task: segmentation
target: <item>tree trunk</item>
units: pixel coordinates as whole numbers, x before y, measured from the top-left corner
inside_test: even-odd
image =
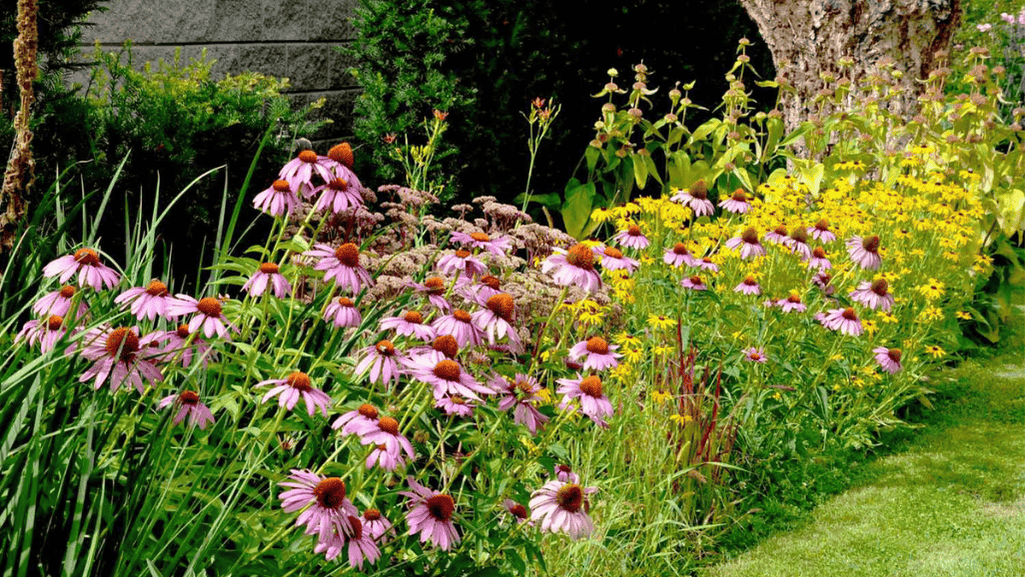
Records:
[[[891,66],[898,74],[881,74],[880,78],[898,92],[890,102],[890,111],[904,118],[909,118],[915,114],[922,85],[918,80],[927,78],[930,71],[938,67],[936,53],[947,49],[962,13],[961,0],[739,0],[758,27],[772,54],[780,80],[794,88],[781,94],[782,110],[787,127],[792,129],[821,110],[811,101],[826,85],[822,78],[823,74],[836,79],[847,78],[857,87],[883,67]],[[847,70],[841,70],[841,59],[847,59]],[[853,90],[852,99],[859,91]]]

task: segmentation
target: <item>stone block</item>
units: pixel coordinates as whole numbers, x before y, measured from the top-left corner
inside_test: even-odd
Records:
[[[323,97],[326,101],[324,107],[315,111],[310,115],[311,119],[320,119],[327,118],[333,121],[312,135],[311,140],[326,140],[352,134],[352,118],[355,99],[361,91],[354,89],[290,94],[289,96],[294,108],[305,106]]]
[[[286,65],[287,75],[291,80],[291,85],[294,91],[304,91],[327,90],[339,88],[340,66],[344,60],[341,54],[334,49],[335,44],[325,43],[292,43],[286,45]]]

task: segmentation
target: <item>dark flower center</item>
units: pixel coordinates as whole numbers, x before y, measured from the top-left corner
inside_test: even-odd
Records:
[[[509,509],[510,513],[519,519],[523,520],[527,519],[527,512],[525,507],[521,504],[518,503],[514,505]]]
[[[441,294],[444,290],[445,285],[444,280],[440,277],[435,276],[427,278],[424,282],[424,286],[427,288],[427,292],[431,294]]]
[[[878,236],[872,236],[862,241],[862,247],[867,251],[871,253],[877,253],[880,244],[880,240]]]
[[[107,338],[105,345],[105,349],[109,356],[118,358],[121,361],[127,363],[131,362],[140,348],[138,336],[128,328],[120,327],[111,332]]]
[[[791,240],[799,243],[806,244],[808,239],[808,235],[806,229],[799,227],[792,232],[790,236]]]
[[[47,325],[48,330],[53,331],[59,330],[63,323],[63,319],[61,316],[53,315],[48,318]]]
[[[586,343],[586,350],[590,353],[604,355],[609,353],[609,347],[607,341],[600,337],[595,336],[588,339]]]
[[[533,396],[533,388],[530,382],[523,380],[517,380],[514,384],[514,388],[518,390],[523,394],[527,396]]]
[[[675,243],[673,249],[673,253],[677,255],[685,255],[690,254],[684,243]]]
[[[330,148],[327,156],[331,159],[351,169],[354,164],[354,155],[351,147],[348,142],[343,142]]]
[[[273,263],[266,262],[259,265],[259,271],[266,274],[277,274],[279,271],[279,267],[277,264]]]
[[[702,280],[700,276],[696,275],[689,277],[689,279],[691,284],[696,286],[697,285],[702,285]]]
[[[298,154],[298,159],[306,163],[314,163],[318,160],[318,156],[315,151],[309,150],[304,150]]]
[[[346,297],[339,297],[337,302],[340,306],[353,308],[354,306],[353,301]]]
[[[376,509],[370,508],[365,510],[363,514],[363,518],[367,521],[375,521],[381,518],[381,513]]]
[[[399,425],[397,420],[391,417],[381,417],[378,422],[378,427],[383,431],[388,433],[392,435],[397,435],[399,431]]]
[[[623,253],[617,249],[610,247],[604,249],[604,254],[609,257],[616,259],[619,259],[623,257]]]
[[[85,248],[77,250],[74,254],[75,261],[84,265],[95,266],[100,264],[98,254],[93,249]]]
[[[152,296],[159,297],[166,297],[169,293],[165,284],[158,280],[152,280],[149,284],[146,289],[146,293]]]
[[[60,296],[64,298],[70,298],[74,295],[76,291],[75,287],[68,285],[64,285],[60,290]]]
[[[481,242],[490,242],[491,238],[487,234],[480,232],[476,232],[469,235],[474,241]]]
[[[328,184],[329,188],[333,190],[340,191],[345,191],[350,187],[347,181],[341,178],[333,178]]]
[[[199,403],[199,397],[197,393],[191,390],[187,390],[180,393],[179,399],[182,404],[194,406]]]
[[[762,357],[761,356],[758,352],[751,352],[750,355],[751,360],[755,361],[759,361]]]
[[[353,532],[352,536],[350,538],[351,541],[356,541],[362,538],[362,524],[359,519],[353,516],[348,516],[348,519],[352,528]]]
[[[785,226],[781,225],[779,225],[773,229],[773,232],[781,236],[787,236],[788,234],[788,230]]]
[[[887,350],[887,355],[889,359],[896,363],[900,363],[902,356],[902,351],[897,348],[892,348]]]
[[[459,366],[455,361],[445,359],[439,362],[433,370],[433,374],[439,378],[448,381],[455,381],[459,380],[461,374],[461,370]]]
[[[592,375],[580,380],[579,387],[582,392],[594,398],[600,398],[603,393],[603,388],[602,383],[599,377],[595,375]]]
[[[853,308],[848,307],[844,309],[841,316],[846,320],[854,321],[858,320],[856,313]]]
[[[513,298],[509,295],[504,293],[500,293],[489,298],[486,303],[486,307],[502,319],[508,322],[513,321],[514,311],[514,303]]]
[[[455,357],[458,353],[459,349],[457,340],[452,335],[443,335],[436,338],[433,344],[433,349],[442,353],[450,359]]]
[[[290,192],[290,187],[288,181],[284,180],[275,180],[272,185],[274,190],[277,192]]]
[[[745,193],[742,189],[738,189],[733,192],[731,197],[733,201],[743,202],[747,202],[747,197]]]
[[[461,397],[456,395],[454,395],[450,397],[450,401],[455,404],[460,405],[465,405],[466,401]]]
[[[884,279],[878,279],[873,282],[871,286],[871,291],[881,297],[887,296],[888,292],[888,282]]]
[[[813,250],[813,255],[815,258],[822,259],[826,258],[826,254],[824,249],[821,247],[816,246]]]
[[[693,198],[701,200],[707,200],[707,188],[706,184],[703,179],[699,179],[691,185],[688,192]]]
[[[395,355],[395,347],[389,340],[383,340],[378,342],[375,346],[376,351],[381,355],[389,357]]]
[[[637,225],[630,225],[627,230],[627,234],[630,236],[642,236],[641,228]]]
[[[416,324],[423,324],[423,317],[419,312],[415,311],[408,311],[403,318],[407,323]]]
[[[464,250],[460,249],[455,252],[455,255],[457,258],[464,259],[468,258],[471,254],[469,251]]]
[[[426,500],[426,506],[429,512],[434,519],[440,522],[448,522],[454,511],[454,501],[450,496],[442,494],[430,498]]]
[[[829,225],[828,221],[824,219],[821,219],[815,223],[814,228],[819,231],[825,232],[828,231]]]
[[[286,381],[289,386],[302,392],[309,392],[312,388],[311,381],[306,373],[295,371],[290,374]]]
[[[491,275],[486,275],[480,278],[480,283],[491,288],[491,289],[498,290],[500,289],[500,280],[498,277]]]
[[[592,250],[587,246],[578,243],[574,245],[567,251],[566,258],[568,264],[587,271],[592,271],[594,268],[594,256]]]
[[[377,419],[379,414],[377,409],[373,406],[369,404],[361,404],[358,409],[358,413],[364,417],[368,419]]]
[[[584,499],[584,493],[581,487],[575,484],[567,484],[560,488],[556,494],[556,501],[560,508],[570,513],[576,513],[582,508]]]
[[[451,315],[457,320],[464,323],[470,323],[472,319],[471,315],[465,311],[461,309],[455,309]]]
[[[563,464],[559,464],[555,468],[556,473],[568,474],[572,472],[571,466]]]
[[[319,482],[313,489],[313,493],[317,500],[318,505],[326,509],[336,510],[342,506],[345,501],[346,495],[346,488],[345,484],[340,478],[334,477],[328,477]]]
[[[335,249],[335,257],[345,266],[352,268],[359,266],[359,249],[354,243],[345,243]]]
[[[751,286],[757,286],[758,284],[757,280],[752,276],[749,275],[744,278],[743,283],[744,285]]]
[[[198,301],[197,305],[197,310],[209,317],[216,318],[220,317],[222,310],[221,302],[218,299],[210,297],[206,297]]]
[[[759,240],[757,230],[753,227],[748,227],[741,235],[742,241],[748,244],[759,244]]]
[[[797,304],[801,303],[801,299],[799,295],[793,294],[792,294],[786,299],[791,303]]]
[[[189,330],[187,324],[181,324],[176,330],[176,335],[180,338],[185,339],[190,335]]]

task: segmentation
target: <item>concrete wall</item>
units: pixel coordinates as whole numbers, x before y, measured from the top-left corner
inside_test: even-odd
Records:
[[[359,90],[346,70],[352,63],[332,48],[349,42],[354,34],[349,20],[357,0],[139,0],[108,0],[108,12],[92,14],[89,22],[94,25],[83,28],[83,47],[86,52],[98,41],[105,50],[115,50],[127,39],[132,39],[134,62],[140,66],[147,61],[172,60],[176,46],[181,48],[184,63],[199,55],[204,47],[209,57],[218,60],[213,69],[215,78],[248,70],[291,79],[290,96],[296,104],[303,105],[324,97],[327,105],[316,112],[334,120],[316,135],[316,140],[332,140],[350,135],[353,101]]]

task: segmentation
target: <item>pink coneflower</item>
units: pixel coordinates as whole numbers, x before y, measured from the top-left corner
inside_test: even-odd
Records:
[[[277,395],[279,406],[287,408],[291,412],[301,398],[305,401],[309,416],[313,416],[318,408],[326,418],[328,414],[328,409],[332,403],[331,398],[319,389],[314,388],[308,375],[299,371],[294,371],[285,379],[272,379],[259,382],[255,386],[264,386],[275,385],[260,401],[265,402]]]
[[[785,242],[788,237],[788,230],[786,226],[778,225],[764,235],[764,240],[767,242],[780,245],[785,244]]]
[[[827,295],[832,295],[835,291],[835,287],[831,286],[832,275],[821,270],[813,276],[812,283],[818,287]]]
[[[371,469],[376,461],[385,471],[393,471],[404,463],[403,451],[410,460],[415,460],[415,452],[409,440],[401,434],[398,421],[392,417],[381,416],[373,428],[360,434],[360,442],[364,445],[374,445],[375,447],[366,460],[366,468]]]
[[[531,518],[535,521],[541,520],[541,531],[563,532],[574,539],[587,538],[594,530],[594,526],[588,514],[589,506],[588,496],[596,492],[597,488],[591,487],[585,488],[575,483],[568,483],[553,479],[533,494],[529,504],[532,511]]]
[[[296,188],[285,180],[275,180],[270,187],[257,194],[254,200],[254,207],[264,213],[275,217],[288,216],[299,207],[299,200]]]
[[[697,291],[702,291],[707,290],[707,286],[704,283],[703,279],[698,275],[692,275],[681,280],[681,285],[685,288]]]
[[[718,265],[714,263],[710,257],[706,256],[699,259],[693,259],[691,265],[693,268],[697,268],[704,271],[708,271],[715,273],[719,271]]]
[[[604,269],[609,270],[614,270],[623,269],[632,272],[637,268],[639,264],[637,260],[625,257],[621,251],[612,247],[595,247],[595,255],[601,258],[601,264]]]
[[[878,279],[872,282],[864,281],[859,284],[858,288],[850,293],[850,296],[853,301],[863,305],[873,310],[878,308],[889,313],[894,303],[894,298],[892,294],[888,292],[888,282],[884,279]]]
[[[819,313],[816,317],[825,327],[835,331],[837,330],[846,335],[858,336],[862,334],[863,330],[862,323],[852,307],[834,309],[825,314]]]
[[[173,404],[181,408],[173,419],[173,424],[177,425],[183,421],[188,416],[191,424],[197,426],[201,429],[205,429],[206,425],[214,423],[214,418],[208,407],[200,401],[197,392],[186,390],[180,393],[166,397],[160,400],[157,407],[161,409]]]
[[[277,484],[288,489],[279,495],[285,512],[292,513],[305,509],[296,520],[296,526],[306,526],[306,535],[319,535],[319,542],[331,542],[335,530],[340,529],[343,534],[352,535],[354,531],[349,518],[358,515],[357,509],[347,498],[345,482],[336,477],[323,477],[307,470],[292,469],[288,480]]]
[[[754,276],[749,275],[744,278],[742,282],[735,287],[733,291],[748,295],[761,295],[761,288]]]
[[[553,472],[558,480],[565,483],[571,483],[580,484],[579,475],[572,471],[571,466],[566,464],[560,464],[555,466]]]
[[[324,312],[324,319],[332,321],[336,328],[351,327],[357,327],[362,323],[362,318],[359,310],[355,308],[353,301],[346,297],[338,297],[333,299],[327,306]]]
[[[828,221],[824,219],[820,219],[813,226],[806,229],[807,233],[811,235],[814,239],[826,244],[828,244],[836,240],[835,234],[830,231]]]
[[[460,536],[458,531],[452,522],[455,506],[454,500],[448,495],[428,489],[417,483],[413,477],[409,476],[407,480],[412,491],[405,491],[399,493],[410,499],[409,504],[410,510],[405,517],[410,527],[408,535],[412,536],[420,533],[420,543],[429,541],[443,550],[447,550],[460,541]]]
[[[641,231],[640,226],[635,225],[629,225],[627,229],[618,232],[612,239],[625,247],[640,250],[644,249],[650,245],[650,241]]]
[[[614,368],[619,364],[617,359],[622,357],[622,355],[612,352],[619,348],[618,345],[610,345],[605,339],[595,335],[587,340],[576,343],[569,351],[569,357],[574,360],[584,357],[582,368],[586,370],[602,370]]]
[[[503,499],[503,508],[515,519],[517,524],[520,524],[530,522],[530,518],[527,510],[525,506],[511,499]]]
[[[328,541],[319,540],[314,549],[314,553],[324,553],[326,561],[331,561],[338,557],[342,551],[346,550],[349,563],[351,568],[362,569],[364,562],[375,563],[380,557],[380,551],[372,536],[365,528],[360,518],[349,516],[348,521],[351,528],[351,534],[346,534],[335,526]]]
[[[752,362],[761,363],[767,363],[767,356],[762,348],[749,347],[743,351],[745,355],[745,359]]]
[[[31,320],[26,322],[15,338],[15,342],[25,341],[31,346],[39,344],[41,353],[46,353],[54,349],[58,341],[69,332],[62,316],[58,315],[51,315],[43,320]]]
[[[229,329],[235,330],[233,326],[223,318],[221,301],[215,298],[207,297],[197,300],[189,295],[178,294],[175,299],[167,303],[166,315],[173,318],[193,313],[197,313],[188,323],[189,332],[196,332],[201,326],[205,335],[208,339],[216,335],[226,339],[230,338]]]
[[[811,257],[808,261],[808,267],[817,269],[821,271],[826,270],[831,268],[831,264],[827,257],[825,250],[821,247],[817,246],[812,250]]]
[[[153,334],[140,337],[137,328],[120,327],[115,329],[94,328],[87,332],[84,338],[85,346],[81,354],[87,359],[97,361],[78,380],[83,383],[93,380],[94,389],[99,389],[110,376],[110,391],[115,391],[125,382],[132,383],[141,395],[145,389],[144,379],[150,383],[163,380],[163,375],[151,358],[149,345],[159,337]]]
[[[170,294],[165,284],[159,280],[154,279],[145,287],[135,287],[127,290],[115,298],[115,303],[121,304],[130,303],[130,311],[140,320],[147,319],[154,322],[157,317],[168,317],[168,305],[175,299]]]
[[[464,275],[469,278],[473,278],[484,274],[488,271],[486,265],[481,261],[475,257],[468,251],[460,249],[441,257],[436,264],[437,270],[446,275]]]
[[[603,386],[600,378],[596,374],[581,378],[575,379],[558,379],[559,386],[556,392],[564,396],[560,406],[564,410],[568,408],[572,399],[578,399],[583,413],[601,426],[607,426],[604,418],[613,415],[613,409],[611,403],[603,391]]]
[[[379,411],[373,405],[367,404],[361,404],[356,410],[350,411],[340,416],[332,423],[331,427],[336,430],[341,428],[343,434],[356,434],[361,436],[374,430],[378,427]]]
[[[719,204],[720,207],[729,212],[736,214],[743,214],[749,211],[751,207],[748,201],[746,193],[741,189],[737,188],[729,198],[722,200]]]
[[[333,214],[337,214],[352,208],[362,207],[364,203],[362,197],[359,193],[360,186],[358,180],[354,183],[344,178],[335,177],[331,179],[324,184],[312,189],[309,196],[313,196],[320,192],[320,196],[313,209],[318,211],[330,208]]]
[[[362,187],[356,175],[352,172],[354,165],[354,155],[351,146],[348,142],[343,142],[330,148],[326,157],[320,157],[319,160],[331,170],[337,176],[346,179],[349,183],[358,189]]]
[[[327,157],[320,157],[312,150],[303,150],[293,159],[284,165],[279,174],[279,178],[286,180],[293,190],[300,191],[304,186],[306,191],[312,190],[312,178],[314,174],[319,175],[325,183],[333,180],[334,176],[331,172]],[[304,191],[304,195],[309,196],[309,193]]]
[[[512,352],[516,353],[522,350],[522,343],[516,330],[512,323],[515,319],[515,304],[513,298],[505,293],[499,293],[489,297],[484,303],[485,308],[475,312],[471,315],[474,323],[484,331],[488,338],[490,344],[494,345],[500,338],[507,338]]]
[[[468,300],[474,301],[483,306],[491,297],[502,293],[501,288],[501,280],[494,275],[486,274],[479,279],[476,283],[469,281],[464,277],[460,277],[458,284],[464,297]]]
[[[195,354],[199,357],[205,369],[211,356],[208,352],[210,348],[210,344],[198,336],[192,337],[191,347],[188,343],[191,332],[188,324],[182,324],[175,330],[169,331],[160,336],[159,341],[167,340],[168,342],[162,349],[160,358],[161,362],[169,362],[179,359],[183,367],[189,367]]]
[[[432,341],[436,335],[435,330],[432,326],[423,324],[423,315],[417,311],[407,311],[402,316],[394,317],[386,317],[380,321],[380,326],[382,330],[386,330],[390,329],[395,330],[398,335],[414,337],[424,341]]]
[[[868,270],[877,270],[881,265],[881,258],[878,252],[880,241],[879,236],[874,236],[863,239],[856,235],[847,241],[848,252],[851,260],[857,264],[862,268]]]
[[[542,263],[542,272],[551,273],[554,281],[563,286],[576,286],[588,292],[595,292],[601,289],[602,283],[600,277],[594,268],[594,252],[584,244],[578,243],[566,250],[554,248],[554,253]]]
[[[315,264],[314,269],[325,271],[325,282],[334,279],[337,286],[343,290],[348,290],[357,295],[363,286],[373,286],[373,280],[371,276],[360,264],[360,254],[359,249],[354,243],[345,243],[334,249],[325,244],[319,243],[314,245],[314,249],[303,253],[307,256],[321,259]]]
[[[678,242],[670,249],[665,252],[663,259],[666,264],[675,267],[680,267],[684,265],[693,266],[694,257],[690,253],[685,244]]]
[[[706,183],[700,179],[692,184],[688,190],[684,191],[682,190],[672,197],[671,201],[681,203],[690,208],[694,213],[695,217],[708,216],[712,215],[714,211],[714,206],[708,199],[708,193]]]
[[[807,243],[808,235],[804,228],[796,228],[785,241],[785,245],[790,248],[792,252],[800,255],[802,260],[807,260],[811,258],[812,254],[812,249]]]
[[[452,336],[460,348],[471,346],[479,346],[484,342],[485,332],[474,322],[471,314],[461,309],[455,309],[452,313],[438,318],[431,325],[437,335],[445,335]]]
[[[242,290],[247,291],[254,296],[261,296],[270,285],[272,288],[275,296],[280,299],[290,295],[292,291],[291,286],[285,278],[279,271],[279,266],[275,263],[266,262],[260,264],[256,271],[247,282],[243,285]]]
[[[740,250],[742,259],[763,256],[766,254],[765,248],[760,243],[757,231],[754,227],[749,227],[743,231],[739,237],[734,237],[730,239],[725,243],[728,248],[736,250]]]
[[[541,388],[536,379],[517,373],[513,380],[509,380],[499,375],[495,375],[493,379],[489,381],[489,385],[501,395],[497,408],[502,411],[514,410],[514,423],[525,425],[533,436],[549,419],[538,411],[534,404],[544,400],[537,394]]]
[[[433,393],[436,400],[449,395],[457,395],[461,397],[480,401],[478,394],[490,395],[495,393],[491,389],[481,385],[454,360],[444,359],[435,362],[430,356],[418,357],[408,364],[414,377],[419,380],[433,387]]]
[[[369,533],[374,540],[382,543],[387,542],[386,534],[395,535],[392,523],[382,515],[378,509],[372,508],[367,508],[362,515],[362,520],[364,531]]]
[[[473,414],[474,405],[473,401],[468,400],[456,395],[452,395],[442,397],[436,400],[435,407],[443,411],[446,415],[451,416],[455,415],[464,418],[469,417]]]
[[[804,312],[807,308],[805,304],[802,301],[801,297],[796,293],[791,293],[787,298],[778,300],[776,304],[781,307],[781,308],[784,313],[795,312]]]
[[[118,273],[102,264],[97,252],[90,248],[80,248],[74,254],[57,258],[46,265],[43,270],[44,276],[48,278],[59,275],[59,282],[64,284],[78,272],[78,286],[88,285],[97,291],[107,288],[113,288],[118,282],[120,277]]]
[[[896,348],[878,347],[872,350],[875,354],[875,358],[885,372],[894,374],[902,370],[901,360],[902,356],[902,351]]]
[[[33,312],[40,317],[54,315],[62,317],[66,317],[71,308],[72,298],[75,294],[77,290],[73,285],[64,285],[59,290],[48,293],[39,299],[32,307]],[[87,312],[88,308],[83,299],[78,305],[76,317],[80,318]]]
[[[442,277],[436,276],[426,278],[423,284],[411,281],[407,284],[417,292],[427,295],[429,302],[438,309],[444,312],[448,312],[452,307],[445,298],[446,288],[446,282]]]
[[[472,248],[481,249],[485,250],[498,257],[504,256],[511,249],[511,243],[508,237],[491,238],[488,234],[481,232],[476,232],[469,234],[458,232],[452,232],[450,237],[452,241],[457,242],[463,245],[468,245]]]
[[[376,382],[379,376],[382,384],[387,386],[393,381],[397,382],[404,371],[399,368],[398,363],[406,360],[405,355],[398,353],[391,341],[383,340],[372,346],[363,349],[364,356],[355,369],[355,373],[361,375],[369,368],[371,382]]]

